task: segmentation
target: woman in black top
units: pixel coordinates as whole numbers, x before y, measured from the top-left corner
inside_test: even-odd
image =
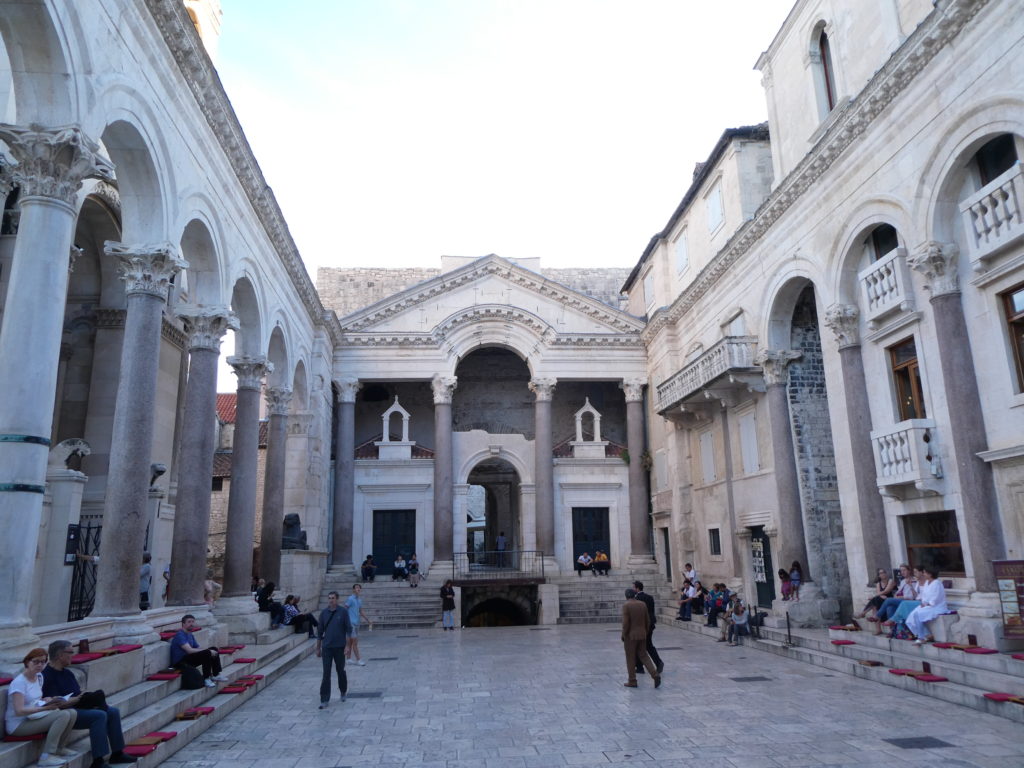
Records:
[[[446,631],[455,629],[453,616],[453,612],[455,608],[455,593],[452,580],[448,579],[440,589],[440,595],[442,602],[442,617],[443,629]]]

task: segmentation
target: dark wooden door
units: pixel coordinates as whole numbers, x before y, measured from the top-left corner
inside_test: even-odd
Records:
[[[406,560],[415,552],[415,510],[373,510],[373,552],[374,560],[378,567],[377,575],[390,575],[393,570],[393,563],[398,553],[402,554]]]
[[[592,558],[598,549],[610,556],[609,515],[608,508],[573,507],[572,511],[573,527],[573,562],[584,552],[588,552]]]
[[[765,534],[763,526],[756,526],[751,528],[751,548],[753,564],[753,577],[757,592],[757,602],[760,607],[770,608],[776,595],[774,582],[775,576],[772,560],[769,537]]]

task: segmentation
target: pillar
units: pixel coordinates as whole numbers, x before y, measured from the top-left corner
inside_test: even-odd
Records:
[[[127,304],[119,378],[113,424],[103,520],[104,535],[97,577],[95,616],[129,616],[138,613],[138,576],[145,540],[145,531],[148,518],[148,496],[163,313],[172,277],[188,265],[178,257],[177,248],[170,243],[154,244],[132,247],[109,241],[104,245],[107,255],[120,261],[121,277],[126,283]]]
[[[432,379],[435,424],[434,433],[435,440],[434,473],[434,562],[450,562],[453,557],[453,546],[454,536],[452,506],[453,496],[452,473],[452,400],[454,391],[457,385],[457,378],[437,375]]]
[[[336,431],[335,438],[334,510],[331,565],[354,564],[353,549],[355,438],[355,405],[356,395],[361,386],[359,380],[348,378],[338,382]]]
[[[287,437],[287,416],[293,392],[288,387],[266,387],[265,397],[269,412],[268,441],[265,465],[263,511],[260,542],[260,561],[259,576],[269,581],[278,582],[280,577],[280,556],[283,532],[283,522]]]
[[[851,453],[853,477],[857,493],[857,507],[865,561],[863,573],[851,575],[851,584],[870,583],[879,567],[891,568],[883,500],[878,487],[871,436],[872,422],[859,336],[859,312],[854,305],[839,305],[826,312],[825,323],[834,333],[838,342],[845,397],[845,408]]]
[[[535,395],[535,511],[536,547],[544,555],[549,557],[555,555],[554,542],[554,510],[552,416],[552,407],[553,393],[557,382],[556,378],[534,378],[529,383],[529,388]]]
[[[799,561],[804,571],[804,581],[810,580],[802,514],[802,504],[793,442],[788,397],[788,364],[799,357],[801,353],[791,350],[761,350],[755,362],[761,366],[766,385],[766,394],[772,438],[773,466],[776,485],[778,509],[777,516],[780,533],[777,552],[779,567],[788,569],[793,560]]]
[[[77,194],[85,177],[110,178],[113,166],[98,154],[98,147],[75,126],[51,129],[18,127],[0,123],[0,136],[18,165],[5,168],[4,186],[19,185],[21,217],[12,259],[0,333],[0,471],[0,535],[5,543],[0,563],[0,645],[26,638],[30,620],[33,573],[45,486],[55,390],[67,292],[69,257],[76,217]]]
[[[991,561],[1006,558],[991,467],[979,457],[988,447],[973,358],[961,298],[957,265],[959,253],[956,244],[927,242],[917,248],[908,261],[910,266],[924,275],[931,295],[932,317],[938,341],[937,347],[951,435],[944,441],[956,463],[964,526],[961,536],[978,592],[995,592],[997,588]]]
[[[646,384],[645,379],[626,379],[620,385],[625,394],[627,426],[627,446],[630,456],[628,468],[629,490],[630,540],[630,558],[640,556],[648,560],[652,557],[648,527],[649,494],[647,484],[647,472],[643,465],[643,455],[645,451],[643,389]]]

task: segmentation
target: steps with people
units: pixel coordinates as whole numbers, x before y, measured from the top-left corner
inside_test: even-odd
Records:
[[[375,629],[423,628],[440,626],[441,616],[441,603],[439,591],[444,580],[432,576],[428,579],[422,577],[417,587],[411,587],[407,581],[392,581],[390,576],[377,577],[373,582],[363,583],[352,573],[328,571],[320,595],[319,610],[327,605],[327,596],[330,591],[337,591],[342,604],[352,592],[352,586],[356,583],[362,583],[363,611],[373,622]]]
[[[676,602],[670,585],[664,576],[645,569],[634,573],[629,571],[614,571],[608,576],[594,576],[587,571],[578,576],[574,573],[561,574],[547,581],[559,584],[560,610],[558,624],[609,623],[620,621],[625,589],[633,587],[634,580],[643,581],[646,592],[654,597],[660,618],[663,605],[669,604],[674,607]]]

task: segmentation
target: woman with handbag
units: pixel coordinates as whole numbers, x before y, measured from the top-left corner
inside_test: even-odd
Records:
[[[41,733],[47,734],[44,746],[36,764],[42,768],[61,766],[75,753],[64,747],[69,740],[75,719],[70,702],[64,699],[43,697],[43,678],[42,671],[47,661],[47,652],[41,648],[33,648],[23,659],[24,669],[10,684],[5,715],[6,734],[13,736],[26,736]]]

